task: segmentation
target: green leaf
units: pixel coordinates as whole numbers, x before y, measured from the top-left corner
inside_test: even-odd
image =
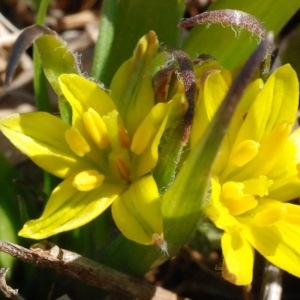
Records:
[[[77,59],[68,47],[67,47],[65,42],[55,35],[48,34],[44,34],[36,40],[35,44],[36,44],[41,60],[42,65],[46,76],[49,82],[54,90],[58,96],[62,96],[62,92],[58,80],[59,75],[66,73],[72,73],[79,74],[80,72]]]
[[[213,25],[209,26],[201,25],[192,29],[190,34],[183,45],[183,49],[194,58],[200,54],[206,53],[211,55],[221,62],[223,66],[230,69],[238,66],[243,63],[258,44],[258,40],[249,33],[244,30],[240,32],[228,27],[224,27],[220,25]],[[262,1],[258,0],[248,1],[223,0],[214,2],[209,8],[209,10],[228,9],[235,9],[243,11],[256,16],[265,26],[268,31],[274,31],[275,37],[300,7],[300,2],[297,0],[291,0],[287,2],[281,0],[277,1],[269,0]]]
[[[35,72],[37,72],[35,80],[36,78],[36,96],[39,98],[43,97],[47,95],[44,75],[41,74],[40,63],[49,82],[61,101],[60,105],[62,117],[65,121],[70,119],[70,111],[69,107],[64,100],[63,95],[58,80],[59,75],[66,73],[72,73],[79,74],[80,72],[79,64],[76,57],[66,45],[64,41],[59,38],[55,32],[44,26],[38,25],[33,25],[24,29],[17,39],[14,45],[7,65],[5,83],[8,84],[13,74],[22,53],[34,43],[36,47],[39,57],[36,61]],[[42,101],[38,103],[38,108],[42,110],[48,110],[49,103]]]
[[[50,111],[51,106],[50,103],[50,99],[48,93],[47,84],[45,76],[42,70],[42,67],[40,57],[38,56],[36,48],[34,47],[33,55],[34,67],[34,82],[33,80],[34,88],[34,92],[37,105],[37,109],[43,111]],[[47,9],[50,2],[50,0],[41,0],[39,4],[39,7],[37,17],[36,24],[40,24],[40,25],[44,23],[47,12]]]
[[[71,123],[71,109],[69,103],[65,99],[62,93],[58,80],[59,75],[66,73],[72,73],[79,74],[80,72],[79,64],[75,56],[72,52],[67,46],[65,42],[55,35],[45,34],[36,40],[35,45],[36,43],[37,50],[40,56],[41,64],[43,68],[45,74],[50,84],[58,96],[60,114],[62,119],[67,123]]]
[[[107,62],[99,73],[95,71],[94,75],[99,75],[98,79],[102,81],[108,86],[113,76],[120,64],[130,57],[137,41],[150,30],[154,30],[158,36],[160,42],[171,47],[175,47],[179,45],[179,30],[177,26],[178,20],[182,19],[184,8],[184,0],[143,0],[119,1],[117,8],[111,4],[110,10],[107,8],[109,0],[105,2],[103,18],[110,20],[113,24],[109,28],[110,30],[109,34],[113,36],[113,41],[110,47],[105,50],[110,53],[95,53],[95,65],[99,56],[107,57]],[[101,31],[98,39],[107,39],[106,35]],[[97,41],[103,45],[104,41]],[[110,44],[112,37],[109,37]],[[94,65],[93,70],[97,67]],[[100,51],[99,47],[96,51]]]

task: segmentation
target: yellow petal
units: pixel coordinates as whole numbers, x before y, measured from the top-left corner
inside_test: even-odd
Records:
[[[269,78],[261,91],[257,96],[252,105],[240,130],[237,140],[251,139],[259,142],[274,128],[277,123],[284,122],[293,124],[296,118],[298,103],[299,87],[296,72],[292,69],[290,65],[284,65],[275,71]]]
[[[214,222],[217,227],[221,229],[226,230],[231,227],[237,225],[237,220],[230,214],[229,210],[220,199],[221,195],[221,186],[219,182],[217,177],[212,177],[211,182],[211,196],[206,206],[204,211],[207,216]]]
[[[234,227],[230,232],[225,232],[222,237],[221,243],[224,257],[225,265],[223,269],[223,277],[227,280],[237,285],[247,285],[251,283],[253,275],[254,255],[254,250],[247,240],[243,237],[243,233],[238,227]]]
[[[194,122],[191,131],[191,146],[193,147],[199,141],[208,125],[211,121],[219,106],[223,100],[228,90],[228,86],[226,81],[220,71],[215,71],[207,76],[203,84],[202,90],[200,90],[199,97],[195,110]]]
[[[216,161],[213,168],[216,174],[221,174],[222,172],[222,177],[226,177],[239,165],[247,162],[247,159],[236,162],[232,161],[236,164],[235,165],[229,164],[232,160],[232,155],[237,153],[232,154],[232,151],[236,151],[240,146],[247,138],[243,136],[243,139],[237,137],[239,131],[244,121],[244,119],[255,98],[260,91],[263,86],[263,82],[261,79],[257,79],[248,85],[233,116],[227,133],[220,148],[219,152],[216,158]],[[251,158],[255,157],[255,148],[259,146],[258,144],[253,144],[253,148],[248,149],[248,156],[248,161],[251,161]],[[227,171],[224,173],[224,169]],[[252,141],[255,143],[257,141]]]
[[[146,117],[142,123],[138,128],[134,135],[131,147],[131,151],[138,155],[135,166],[134,173],[133,177],[139,177],[147,173],[152,170],[155,166],[158,159],[158,145],[160,141],[162,135],[167,121],[168,105],[166,104],[160,103],[153,107],[151,111]]]
[[[72,124],[82,133],[84,127],[82,121],[83,115],[90,107],[97,112],[101,117],[116,108],[110,96],[101,88],[96,83],[81,76],[74,74],[63,74],[59,76],[59,83],[62,91],[65,97],[70,104],[72,108]]]
[[[154,242],[153,237],[157,236],[162,236],[163,230],[161,210],[161,205],[158,190],[155,182],[152,176],[145,176],[134,182],[130,186],[112,205],[112,212],[115,223],[125,237],[138,243],[148,245]]]
[[[131,146],[131,151],[138,155],[142,153],[146,148],[155,135],[156,135],[157,131],[165,117],[168,109],[167,105],[163,103],[159,103],[153,107],[150,112],[143,121],[138,128],[134,134]]]
[[[253,140],[260,144],[259,150],[256,156],[252,158],[244,168],[239,168],[232,166],[227,166],[223,164],[223,171],[222,176],[223,180],[227,180],[226,178],[237,181],[241,181],[245,178],[255,177],[270,172],[274,167],[290,133],[291,125],[295,122],[298,104],[298,96],[299,90],[298,80],[295,72],[290,65],[285,65],[276,70],[269,78],[261,90],[257,93],[257,85],[253,85],[253,91],[249,88],[244,92],[256,96],[253,100],[246,105],[242,102],[241,108],[245,112],[241,114],[243,122],[234,128],[239,128],[238,132],[233,132],[230,126],[228,133],[228,137],[224,141],[231,141],[227,147],[233,149],[237,149],[241,143],[247,140]],[[242,98],[249,99],[248,95]],[[249,112],[245,111],[248,106]],[[225,150],[221,149],[222,153]],[[218,170],[220,172],[220,166]]]
[[[73,173],[83,169],[89,169],[91,166],[88,161],[79,158],[70,148],[65,139],[64,133],[71,128],[69,125],[65,123],[60,119],[47,113],[41,112],[33,112],[35,113],[15,114],[0,119],[0,128],[4,135],[9,138],[12,143],[22,152],[29,157],[39,166],[48,172],[62,178],[64,178]]]
[[[138,126],[150,110],[154,104],[154,91],[152,85],[152,73],[155,66],[154,61],[159,45],[156,35],[153,31],[151,31],[141,38],[138,43],[131,58],[122,64],[114,76],[110,87],[112,96],[117,106],[123,121],[131,137]]]
[[[242,97],[238,106],[239,113],[244,117],[245,117],[253,103],[255,99],[264,86],[264,83],[262,79],[260,77],[252,82],[246,87],[245,91],[242,96]]]
[[[300,246],[299,242],[300,230],[300,206],[291,204],[284,204],[286,212],[281,215],[281,219],[277,219],[277,222],[270,226],[263,228],[252,223],[247,224],[247,230],[244,231],[245,236],[254,247],[268,260],[275,265],[284,270],[300,278],[300,271],[299,267],[300,263]],[[277,204],[281,206],[282,202]]]
[[[293,132],[286,142],[272,170],[268,174],[269,178],[274,178],[274,182],[270,189],[270,197],[286,201],[294,199],[299,197],[300,193],[300,178],[299,174],[300,152],[300,127],[297,130]]]
[[[273,208],[266,209],[256,214],[254,220],[257,226],[262,227],[270,226],[273,225],[280,220],[285,212],[283,208],[281,207],[271,207]]]
[[[20,236],[35,239],[43,239],[56,234],[77,228],[91,221],[103,212],[117,197],[122,188],[122,186],[104,184],[99,188],[88,192],[81,192],[72,185],[74,178],[70,177],[55,188],[48,202],[42,215],[39,219],[28,221],[19,233]]]

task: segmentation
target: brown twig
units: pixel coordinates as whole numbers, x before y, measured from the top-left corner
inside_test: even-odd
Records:
[[[0,271],[0,289],[7,299],[8,298],[15,300],[23,300],[25,299],[21,296],[19,294],[17,289],[14,289],[7,285],[5,277],[8,271],[8,268],[1,268]]]
[[[180,298],[172,292],[153,285],[144,281],[119,272],[106,266],[84,257],[78,254],[61,248],[49,242],[42,242],[34,245],[29,249],[20,246],[9,242],[0,241],[0,251],[1,251],[21,260],[39,267],[53,269],[58,272],[80,280],[85,283],[108,291],[116,295],[124,297],[130,297],[136,299],[146,300],[150,299],[155,300],[179,300]]]

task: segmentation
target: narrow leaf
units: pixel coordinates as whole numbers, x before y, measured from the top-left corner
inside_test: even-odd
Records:
[[[59,75],[66,73],[72,73],[79,74],[80,72],[78,63],[76,58],[72,51],[67,47],[65,42],[56,35],[45,34],[41,36],[35,41],[41,60],[44,71],[47,78],[52,87],[58,96],[61,96],[62,94],[58,80]]]
[[[34,78],[33,82],[34,86],[34,92],[37,106],[37,110],[44,111],[50,111],[51,108],[49,94],[48,96],[47,82],[44,74],[42,68],[40,57],[38,55],[37,50],[34,46],[33,52],[34,72]],[[39,25],[45,24],[44,23],[47,12],[48,6],[51,0],[41,0],[39,4],[38,15],[37,13],[36,23]]]
[[[146,0],[142,1],[136,0],[131,1],[119,1],[116,14],[116,19],[112,19],[114,31],[114,38],[107,61],[105,69],[102,76],[98,78],[108,86],[114,73],[121,64],[123,62],[130,57],[138,39],[149,31],[151,30],[155,31],[160,42],[169,46],[174,47],[179,46],[179,30],[177,27],[178,20],[182,19],[184,8],[184,0]],[[106,39],[105,35],[100,35],[99,39]]]
[[[255,48],[258,43],[258,39],[254,37],[248,31],[225,26],[209,24],[205,25],[201,25],[192,29],[188,37],[183,44],[183,49],[193,58],[203,53],[208,53],[220,61],[223,66],[230,69],[241,65]],[[270,0],[262,1],[258,0],[248,1],[223,0],[221,1],[215,1],[209,8],[209,10],[230,9],[235,9],[243,11],[256,17],[262,23],[268,31],[271,30],[276,36],[284,26],[296,12],[300,7],[300,2],[297,0],[292,0],[287,3],[286,1],[276,1]]]
[[[22,32],[17,39],[12,49],[9,59],[6,71],[4,84],[7,86],[16,68],[22,54],[40,37],[45,34],[55,34],[55,32],[50,30],[47,28],[43,26],[37,25],[33,25],[29,27],[28,27],[22,31]]]

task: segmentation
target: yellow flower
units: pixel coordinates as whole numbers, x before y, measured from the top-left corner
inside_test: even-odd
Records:
[[[155,103],[151,76],[154,69],[158,46],[157,38],[154,32],[150,32],[139,41],[132,57],[121,66],[112,81],[110,94],[106,92],[94,82],[76,74],[63,74],[59,76],[60,89],[72,108],[72,121],[70,125],[64,122],[60,118],[44,112],[11,115],[0,120],[0,129],[11,141],[19,149],[33,160],[40,167],[64,180],[53,191],[40,218],[28,221],[19,233],[20,236],[36,239],[43,239],[55,234],[82,226],[98,216],[111,205],[113,218],[120,231],[129,239],[142,244],[161,244],[163,232],[160,197],[156,183],[151,173],[158,161],[158,146],[170,115],[183,108],[184,96],[180,94],[175,95],[173,100],[166,103]]]
[[[295,72],[290,65],[284,65],[274,72],[265,83],[260,79],[255,80],[248,86],[234,115],[215,162],[212,174],[210,199],[207,204],[205,210],[208,217],[214,222],[216,226],[224,231],[221,242],[224,257],[223,270],[223,276],[229,281],[239,285],[251,284],[255,249],[272,263],[296,276],[300,277],[300,245],[298,241],[300,234],[300,206],[285,202],[300,197],[299,163],[300,159],[300,130],[291,131],[296,119],[299,91],[298,79]],[[228,90],[231,81],[227,71],[216,71],[209,74],[200,88],[200,97],[197,105],[191,139],[192,148],[199,139],[218,108]]]

